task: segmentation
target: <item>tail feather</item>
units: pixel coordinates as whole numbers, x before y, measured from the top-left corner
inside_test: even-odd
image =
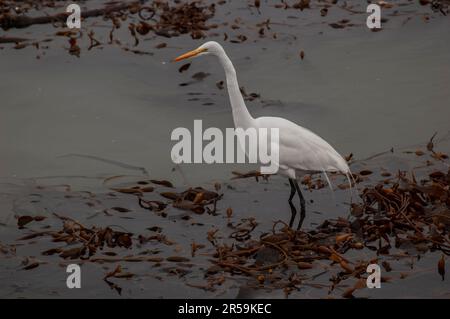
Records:
[[[347,179],[349,184],[350,196],[350,202],[352,205],[353,201],[353,196],[352,181],[353,179],[353,183],[356,185],[355,181],[354,180],[351,172],[349,170],[349,173],[345,173]],[[351,180],[350,178],[351,175]]]
[[[336,200],[334,194],[334,190],[331,182],[326,172],[327,171],[322,171],[322,172],[324,175],[327,181],[329,187],[331,191],[331,196],[333,200],[333,201],[336,205]]]

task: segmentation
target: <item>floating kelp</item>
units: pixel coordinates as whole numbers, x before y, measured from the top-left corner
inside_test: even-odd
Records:
[[[294,231],[281,221],[275,223],[272,231],[257,239],[251,238],[250,234],[255,228],[237,231],[242,236],[234,236],[235,232],[229,236],[237,241],[232,245],[220,245],[213,241],[216,251],[212,262],[220,267],[221,271],[252,277],[257,282],[267,288],[280,288],[280,280],[292,269],[312,269],[321,267],[320,261],[328,261],[340,270],[330,279],[333,283],[331,290],[343,281],[354,277],[357,283],[343,293],[343,297],[352,297],[355,290],[364,288],[367,276],[366,267],[380,258],[397,255],[403,248],[414,247],[417,254],[422,254],[431,251],[442,251],[442,256],[450,254],[450,171],[432,171],[428,177],[417,182],[413,174],[399,172],[396,178],[392,178],[389,183],[383,183],[364,188],[360,194],[363,203],[351,205],[351,218],[328,219],[315,229],[308,231]],[[351,250],[374,251],[372,259],[351,262],[344,256]],[[442,277],[445,273],[445,258],[441,257],[438,264],[438,272]],[[283,288],[288,292],[294,287],[288,280]],[[386,261],[382,261],[383,267],[390,272],[392,266]],[[312,279],[308,276],[296,282],[296,286]],[[361,175],[368,175],[363,170]],[[245,233],[246,239],[241,239]]]
[[[103,219],[116,219],[115,225],[79,221],[60,213],[43,216],[33,214],[18,216],[18,225],[22,233],[16,245],[34,245],[38,242],[48,242],[46,249],[40,251],[41,259],[25,256],[21,270],[31,271],[65,259],[75,263],[112,264],[104,279],[109,287],[121,294],[123,285],[129,285],[142,274],[133,264],[150,263],[155,276],[167,275],[167,280],[179,280],[189,287],[213,292],[234,278],[246,278],[248,287],[255,289],[283,290],[287,296],[307,287],[325,291],[321,294],[348,298],[356,296],[365,288],[368,265],[376,263],[382,267],[387,275],[383,274],[381,280],[386,284],[407,278],[409,273],[401,268],[402,261],[416,259],[427,254],[439,255],[435,262],[435,274],[445,281],[446,256],[450,254],[450,192],[450,171],[433,168],[419,179],[414,174],[401,171],[386,177],[379,183],[370,183],[368,177],[379,173],[374,167],[361,169],[353,175],[358,180],[360,201],[353,202],[350,207],[350,217],[326,218],[316,227],[295,231],[282,220],[274,222],[271,228],[262,227],[258,219],[234,212],[238,207],[235,203],[225,209],[216,205],[224,200],[224,193],[217,193],[222,187],[216,184],[214,192],[200,187],[179,190],[169,181],[144,179],[109,187],[114,191],[109,195],[116,204],[109,204]],[[202,223],[194,222],[191,218],[209,218],[218,224],[205,230],[190,243],[180,242],[179,235],[170,229],[177,211],[184,212],[180,219],[185,221],[184,231],[191,233],[194,227],[201,227]],[[154,213],[156,225],[147,225],[143,229],[130,232],[121,216],[137,217],[149,210]],[[234,173],[242,183],[244,178],[264,177],[255,171],[246,173]],[[8,258],[15,258],[12,247],[2,244],[0,252]],[[304,183],[313,191],[320,190],[309,185],[315,185],[320,177],[312,176]],[[192,281],[191,274],[204,274],[204,282]],[[117,195],[127,200],[128,205],[117,204]],[[145,187],[152,187],[152,192],[133,192]],[[97,196],[90,192],[84,195],[92,200]],[[115,177],[107,179],[108,184],[121,179]],[[81,197],[74,194],[64,199]],[[54,226],[47,227],[42,223],[50,223]],[[71,192],[70,187],[65,187],[65,192]],[[97,205],[104,205],[97,199]]]
[[[366,4],[359,1],[336,1],[302,0],[290,2],[284,1],[265,4],[258,1],[242,2],[241,6],[250,10],[251,14],[260,17],[259,21],[228,14],[230,9],[237,5],[226,1],[149,1],[125,1],[105,2],[101,4],[86,2],[80,3],[83,28],[76,36],[65,24],[70,13],[66,13],[66,7],[72,2],[66,1],[0,1],[0,27],[14,34],[16,29],[30,28],[36,25],[47,24],[58,29],[55,35],[62,35],[70,38],[77,37],[80,43],[83,37],[88,37],[89,45],[85,48],[89,51],[95,48],[100,49],[107,45],[117,46],[125,51],[140,55],[154,55],[145,48],[137,48],[147,41],[153,41],[152,47],[158,50],[172,47],[170,42],[162,42],[161,37],[169,41],[170,38],[188,35],[193,39],[218,38],[236,44],[251,43],[262,39],[277,40],[280,33],[275,30],[280,26],[291,27],[287,22],[273,21],[270,11],[279,9],[286,11],[286,19],[309,18],[307,11],[317,11],[324,23],[337,31],[353,27],[366,27],[365,23],[358,23],[352,15],[367,15]],[[429,19],[450,15],[449,0],[436,0],[434,1],[421,1],[398,4],[394,2],[382,1],[376,3],[383,8],[386,16],[397,17],[407,16],[403,24],[417,16],[426,23]],[[24,49],[32,44],[38,47],[41,42],[54,40],[34,31],[27,32],[32,40],[11,34],[0,37],[0,43],[12,43],[14,49]],[[81,44],[70,45],[69,54],[80,57],[84,48]],[[124,24],[132,41],[122,33],[119,38],[117,34]],[[338,19],[328,14],[331,10],[341,12]],[[104,34],[105,22],[109,23],[109,32]],[[382,21],[383,25],[391,21],[383,16]],[[246,99],[252,100],[258,97],[251,94]],[[294,33],[289,35],[296,39],[298,35]],[[304,60],[304,50],[299,55]],[[371,31],[379,31],[384,29],[378,28]],[[42,58],[40,53],[36,58]],[[286,34],[286,30],[280,32]]]

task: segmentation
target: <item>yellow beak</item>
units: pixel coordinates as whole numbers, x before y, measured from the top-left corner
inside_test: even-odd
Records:
[[[172,61],[176,62],[189,58],[194,57],[201,53],[206,51],[206,49],[204,48],[199,48],[201,49],[196,49],[179,56]]]

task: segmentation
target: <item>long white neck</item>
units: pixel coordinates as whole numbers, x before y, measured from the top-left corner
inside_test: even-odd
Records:
[[[227,86],[230,102],[232,109],[233,118],[235,126],[236,127],[244,128],[245,129],[249,127],[254,119],[253,119],[248,110],[246,106],[240,90],[237,78],[235,69],[231,61],[223,50],[218,56],[220,62],[225,71]]]

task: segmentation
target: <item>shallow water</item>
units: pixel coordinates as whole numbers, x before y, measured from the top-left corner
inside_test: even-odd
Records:
[[[172,239],[184,244],[203,239],[211,225],[225,225],[225,218],[203,215],[195,218],[207,225],[197,232],[178,217],[175,209],[173,218],[161,219],[141,209],[125,195],[112,204],[101,181],[106,177],[123,174],[142,176],[142,167],[154,178],[169,179],[179,187],[183,184],[212,186],[215,181],[230,183],[236,189],[228,189],[219,209],[223,212],[230,205],[238,217],[257,216],[260,234],[269,229],[274,220],[288,218],[287,187],[282,178],[275,178],[267,184],[250,181],[229,182],[232,170],[247,171],[248,165],[183,165],[175,170],[170,158],[172,130],[178,127],[192,128],[194,119],[202,119],[204,127],[234,127],[226,91],[216,88],[216,82],[223,80],[223,73],[214,58],[195,59],[187,72],[178,73],[179,65],[168,62],[174,57],[201,44],[204,40],[192,40],[188,35],[169,39],[149,36],[137,47],[154,55],[136,55],[122,50],[116,45],[107,45],[87,51],[88,41],[83,39],[80,59],[69,55],[67,40],[61,37],[50,43],[47,51],[29,47],[16,51],[9,45],[0,45],[0,67],[2,78],[0,82],[0,132],[1,222],[1,243],[10,243],[19,236],[13,215],[48,214],[57,211],[99,224],[112,223],[111,219],[96,214],[104,208],[119,203],[133,210],[133,220],[114,215],[113,221],[136,233],[157,222]],[[366,14],[351,15],[343,9],[331,8],[326,18],[321,18],[317,10],[283,10],[263,5],[260,14],[239,2],[219,6],[213,22],[231,21],[238,16],[245,20],[236,34],[245,33],[250,39],[238,44],[221,41],[223,32],[234,34],[228,27],[217,31],[222,35],[210,39],[222,42],[237,70],[240,83],[247,91],[259,93],[262,97],[246,104],[254,116],[275,115],[288,118],[311,129],[329,141],[342,154],[353,153],[356,158],[363,158],[381,151],[425,142],[436,131],[443,135],[449,131],[450,65],[449,19],[416,4],[399,8],[401,15],[393,17],[387,14],[388,21],[380,32],[371,32],[364,26]],[[55,262],[29,271],[21,271],[20,258],[2,260],[0,297],[118,297],[101,279],[110,267],[88,263],[83,268],[85,287],[81,291],[65,289],[66,270]],[[165,272],[149,270],[148,264],[137,264],[131,270],[141,275],[125,286],[123,295],[134,297],[239,297],[283,297],[283,292],[253,290],[246,287],[246,279],[235,278],[213,293],[186,286],[186,281],[201,281],[204,273],[196,269],[183,280],[159,279]],[[442,283],[434,270],[438,254],[430,254],[428,259],[421,259],[408,279],[390,289],[373,290],[362,296],[379,297],[449,297],[448,279]],[[313,227],[327,217],[346,216],[348,192],[336,191],[336,207],[326,189],[308,194],[315,202],[307,206],[314,213],[307,216],[307,227]],[[71,192],[93,191],[103,205],[87,209],[82,196],[70,201],[65,198],[66,193],[53,185],[71,185]],[[43,39],[56,31],[50,26],[34,26],[23,30],[10,30],[5,34]],[[377,162],[378,167],[407,170],[417,165],[414,161],[389,157],[385,163]],[[271,33],[277,33],[277,38],[259,38],[255,25],[271,17]],[[38,256],[48,242],[37,241],[37,246],[26,245],[19,248],[20,256]],[[325,297],[324,290],[302,288],[291,297]],[[108,39],[109,22],[97,21],[96,35],[103,43]],[[327,24],[348,17],[356,26],[334,30]],[[178,84],[192,81],[191,76],[200,71],[210,73],[207,78],[184,87]],[[132,41],[125,26],[114,35],[131,47]],[[31,200],[35,193],[40,193],[40,205]],[[161,50],[154,47],[164,41],[169,45]],[[422,19],[425,12],[433,16],[427,23]],[[107,161],[73,155],[97,156]],[[441,151],[448,152],[450,148],[444,143]],[[181,251],[188,255],[189,247],[183,246]],[[299,56],[301,49],[306,53],[302,61]],[[39,185],[50,186],[41,191]]]
[[[211,267],[211,259],[215,249],[206,238],[209,231],[218,228],[217,239],[220,243],[231,242],[229,222],[236,224],[253,216],[258,224],[252,235],[254,239],[272,230],[273,222],[279,220],[287,222],[290,216],[286,199],[288,186],[281,178],[273,177],[267,182],[256,182],[252,179],[230,181],[222,183],[221,193],[225,194],[218,204],[218,214],[196,214],[171,208],[166,209],[167,217],[141,208],[135,195],[111,193],[112,189],[146,178],[146,176],[124,176],[108,180],[79,178],[70,182],[65,178],[3,183],[0,204],[2,211],[12,213],[1,220],[0,244],[15,246],[15,254],[3,254],[0,278],[2,285],[0,298],[54,297],[95,298],[101,297],[164,298],[204,297],[214,298],[285,298],[283,290],[258,287],[254,278],[241,275],[225,275],[225,282],[210,291],[192,285],[206,285],[205,271]],[[378,262],[387,261],[393,266],[390,272],[382,271],[382,277],[389,281],[382,283],[381,289],[361,289],[355,296],[362,298],[448,298],[450,289],[448,280],[443,281],[437,272],[436,264],[442,253],[429,251],[421,254],[413,247],[392,248],[391,254],[377,256],[369,250],[351,251],[344,256],[352,262],[378,257]],[[54,243],[46,236],[28,240],[18,239],[35,231],[44,231],[50,229],[60,229],[62,222],[53,216],[54,213],[75,219],[87,227],[101,226],[134,233],[132,249],[103,247],[94,257],[107,257],[106,252],[115,252],[117,257],[134,256],[151,256],[160,257],[179,256],[190,259],[186,262],[100,262],[64,259],[57,256],[42,256],[42,252],[55,247],[71,248],[63,243]],[[289,298],[339,298],[345,290],[353,285],[351,278],[329,292],[330,276],[337,271],[331,263],[319,262],[313,269],[296,271],[290,268],[285,271],[286,276],[296,273],[307,278],[312,277],[290,293]],[[349,190],[335,190],[335,202],[331,198],[328,188],[304,192],[307,199],[307,215],[303,229],[312,229],[327,219],[348,216]],[[354,170],[371,169],[374,173],[356,188],[360,190],[381,178],[377,169],[382,166],[383,171],[395,172],[399,169],[413,169],[418,179],[428,168],[418,168],[426,160],[400,151],[353,165]],[[72,263],[81,264],[82,276],[82,289],[67,289],[65,284],[66,276],[65,267]],[[119,263],[125,271],[135,275],[130,279],[111,279],[122,288],[121,296],[103,281],[105,274],[113,270]],[[137,234],[147,236],[157,234],[149,229],[155,226],[161,227],[161,232],[173,245],[155,241],[139,244]],[[48,217],[44,221],[31,223],[21,230],[17,230],[16,219],[12,216],[41,215]],[[31,270],[23,270],[26,258],[34,258],[43,263]],[[157,186],[155,192],[144,195],[146,199],[161,199],[158,193],[174,190]],[[191,246],[194,242],[205,245],[191,257]],[[78,190],[69,185],[84,184],[92,186]],[[229,220],[225,213],[228,207],[233,207],[233,215]],[[342,177],[332,177],[333,183],[337,185],[343,182]],[[445,169],[449,165],[434,163],[433,168]],[[129,212],[115,212],[114,207],[125,207]],[[448,141],[441,146],[448,147]]]
[[[329,141],[343,154],[353,153],[360,158],[391,147],[423,142],[436,131],[448,132],[450,65],[450,44],[447,38],[450,22],[448,18],[438,16],[425,23],[420,16],[415,16],[403,26],[405,16],[389,17],[382,32],[371,32],[363,26],[365,15],[350,15],[342,9],[332,8],[326,18],[319,19],[317,10],[285,10],[263,7],[261,16],[238,4],[228,4],[218,8],[214,21],[233,21],[226,13],[233,9],[233,14],[245,19],[247,28],[237,31],[253,36],[243,43],[237,44],[222,41],[237,70],[240,83],[249,92],[258,92],[266,103],[257,100],[247,104],[253,116],[276,115],[286,117],[311,129]],[[61,156],[74,153],[97,156],[147,168],[154,175],[165,178],[171,175],[170,150],[174,143],[170,141],[171,131],[177,127],[192,128],[194,119],[202,119],[205,127],[233,127],[231,112],[225,90],[218,90],[215,83],[223,79],[223,74],[213,57],[194,60],[189,71],[179,74],[179,64],[167,63],[175,56],[198,45],[203,41],[184,36],[170,39],[160,38],[141,41],[138,49],[154,52],[154,56],[135,55],[113,46],[88,51],[82,46],[81,59],[68,55],[64,48],[69,46],[61,36],[43,54],[30,47],[15,51],[6,45],[0,52],[0,67],[2,71],[1,91],[0,146],[2,153],[0,177],[30,177],[64,175],[93,175],[118,172],[118,168],[90,160]],[[227,178],[236,165],[188,165],[183,169],[190,183],[210,181],[212,177]],[[257,38],[254,24],[267,16],[273,23],[288,24],[288,26],[272,24],[271,30],[279,35],[277,39]],[[44,38],[54,31],[47,26],[35,26],[26,29],[9,31],[8,35]],[[178,84],[190,81],[190,75],[200,71],[212,74],[203,81],[182,88]],[[360,25],[343,29],[334,29],[325,24],[339,20],[344,17]],[[97,38],[104,40],[109,29],[96,27]],[[117,37],[126,42],[132,42],[123,26]],[[199,101],[189,101],[191,92],[201,93]],[[410,5],[407,10],[427,12],[426,8]],[[162,42],[169,43],[166,49],[154,49],[155,45]],[[299,57],[300,49],[306,53],[303,62]],[[219,42],[222,37],[211,37]],[[206,102],[214,105],[201,105]]]

